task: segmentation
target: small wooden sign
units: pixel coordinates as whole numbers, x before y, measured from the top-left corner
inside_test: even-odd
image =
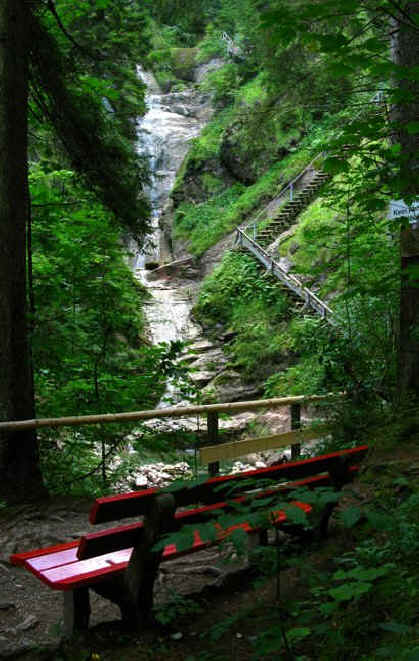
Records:
[[[331,431],[331,428],[325,425],[319,425],[318,427],[292,431],[274,435],[249,439],[217,445],[208,446],[200,449],[200,463],[205,464],[223,460],[228,460],[237,458],[251,453],[262,452],[266,450],[277,449],[295,444],[299,444],[324,437]]]

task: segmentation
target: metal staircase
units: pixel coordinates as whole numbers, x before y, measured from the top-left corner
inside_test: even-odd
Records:
[[[276,262],[268,252],[254,240],[247,235],[245,231],[237,228],[236,243],[237,246],[245,249],[255,256],[265,267],[270,272],[284,284],[298,300],[303,301],[303,306],[299,309],[311,308],[330,324],[335,325],[332,309],[312,291],[304,285],[298,278],[293,275],[288,273],[280,264]]]
[[[317,195],[330,176],[320,170],[316,170],[313,166],[316,161],[325,155],[320,153],[299,175],[280,191],[277,197],[289,196],[289,198],[275,216],[271,218],[269,224],[258,231],[256,221],[243,230],[236,228],[236,245],[248,251],[276,277],[282,282],[295,299],[298,311],[311,308],[330,324],[334,325],[333,313],[330,307],[296,277],[289,273],[265,250],[275,239],[278,235],[289,228],[298,216],[311,202]],[[312,170],[314,174],[307,185],[295,194],[295,185],[306,175]]]
[[[313,177],[308,185],[295,195],[290,195],[290,200],[281,207],[276,215],[272,217],[268,225],[256,232],[255,240],[264,248],[270,245],[279,235],[290,227],[298,216],[315,198],[322,187],[331,176],[319,170],[315,172]]]
[[[328,179],[330,175],[314,167],[314,163],[325,156],[324,151],[315,157],[308,166],[278,193],[277,199],[287,195],[289,199],[269,220],[259,231],[256,219],[243,230],[236,228],[236,245],[248,251],[276,277],[281,281],[300,303],[297,307],[301,311],[307,308],[311,308],[330,324],[336,327],[336,322],[333,312],[330,307],[296,277],[285,270],[266,249],[279,235],[290,227],[301,212],[312,202]],[[384,112],[388,112],[383,91],[379,91],[370,100],[373,116],[379,116]],[[308,184],[295,195],[295,185],[303,179],[311,170],[315,173]],[[363,114],[362,110],[354,117],[353,121]],[[371,114],[371,106],[367,110]]]

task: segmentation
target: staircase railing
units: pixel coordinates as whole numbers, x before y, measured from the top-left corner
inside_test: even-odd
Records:
[[[294,187],[297,182],[307,173],[316,161],[325,156],[325,152],[320,152],[300,173],[279,192],[278,197],[282,197],[289,189],[289,198],[291,202],[293,200],[294,192]]]
[[[313,166],[315,162],[325,155],[325,152],[319,152],[312,160],[295,178],[283,187],[275,197],[279,198],[285,195],[289,190],[289,200],[293,202],[294,196],[294,187],[304,176]],[[255,218],[253,221],[246,226],[245,231],[253,231],[254,238],[256,235],[256,227],[257,223]]]
[[[333,312],[327,304],[316,296],[316,294],[302,284],[300,280],[293,275],[288,273],[274,260],[272,256],[259,245],[256,241],[257,228],[255,220],[248,224],[244,231],[236,227],[236,244],[247,249],[250,252],[269,270],[290,289],[301,298],[305,300],[307,306],[312,308],[331,324],[335,325],[333,318]],[[289,198],[292,202],[294,193],[294,186],[309,170],[317,160],[326,155],[324,151],[316,155],[308,165],[290,182],[278,193],[276,197],[283,197],[289,190]],[[378,91],[369,101],[377,105],[385,103],[385,95],[383,91]],[[363,113],[363,109],[353,117],[350,123],[356,120]],[[249,237],[248,232],[253,234],[253,239]]]
[[[275,197],[279,198],[285,195],[289,190],[289,200],[293,202],[294,192],[294,187],[298,182],[310,169],[316,161],[326,156],[327,152],[323,151],[315,156],[312,160],[292,181],[285,185]],[[377,106],[385,104],[385,91],[380,90],[373,95],[369,102],[372,104],[376,104]],[[256,236],[256,219],[255,219],[245,227],[246,232],[252,231],[255,238]],[[352,118],[349,124],[351,124],[363,114],[364,110],[363,108]]]
[[[245,248],[255,256],[265,267],[269,271],[280,280],[291,290],[298,296],[305,301],[307,307],[313,308],[324,319],[329,323],[334,325],[333,313],[332,309],[313,292],[309,288],[305,287],[301,281],[293,275],[288,273],[278,262],[257,243],[252,239],[242,230],[237,227],[236,244]]]

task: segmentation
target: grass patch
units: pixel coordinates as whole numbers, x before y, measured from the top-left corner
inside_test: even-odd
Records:
[[[238,104],[246,104],[247,106],[251,106],[263,104],[268,99],[268,95],[265,83],[265,75],[261,73],[245,84],[237,91],[236,98]]]
[[[316,276],[326,271],[329,264],[332,260],[341,257],[341,251],[345,248],[342,243],[333,239],[339,221],[336,212],[326,206],[324,199],[318,198],[299,216],[296,232],[281,244],[278,251],[281,256],[288,256],[294,263],[296,272],[306,275],[312,275],[314,280]]]
[[[198,204],[183,202],[176,210],[174,235],[176,239],[185,238],[189,240],[189,248],[192,253],[197,255],[201,254],[210,246],[217,242],[226,232],[225,223],[225,219],[233,207],[236,200],[240,197],[243,187],[241,184],[235,184],[220,194],[212,197],[205,202]]]

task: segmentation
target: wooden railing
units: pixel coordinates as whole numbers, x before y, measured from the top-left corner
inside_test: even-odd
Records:
[[[219,470],[219,462],[223,459],[230,459],[255,452],[291,446],[293,458],[298,457],[301,443],[323,436],[329,431],[323,425],[316,428],[302,429],[300,413],[302,405],[322,403],[342,397],[344,393],[330,393],[325,395],[299,396],[266,399],[240,402],[184,406],[133,412],[36,419],[0,422],[0,432],[23,431],[32,429],[70,427],[98,424],[125,423],[161,418],[185,418],[197,415],[205,415],[207,420],[207,439],[200,451],[201,463],[207,463],[209,473],[214,476]],[[219,414],[285,407],[290,406],[291,431],[279,434],[227,443],[220,443],[219,428]]]

